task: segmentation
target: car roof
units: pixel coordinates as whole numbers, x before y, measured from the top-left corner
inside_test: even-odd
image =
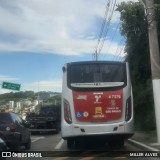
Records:
[[[0,112],[0,119],[1,121],[10,122],[12,121],[11,114],[11,112]]]

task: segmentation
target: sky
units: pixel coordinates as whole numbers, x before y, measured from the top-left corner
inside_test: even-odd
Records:
[[[21,91],[46,91],[61,92],[62,86],[62,68],[64,63],[78,61],[93,60],[93,56],[98,40],[101,28],[104,21],[104,15],[108,0],[0,0],[0,75],[0,84],[7,82],[21,84]],[[110,23],[103,47],[99,56],[99,60],[121,60],[125,54],[124,51],[125,40],[120,34],[119,28],[120,26],[120,17],[119,12],[114,10]],[[0,88],[0,94],[13,91]],[[122,2],[128,0],[117,0],[117,4]]]

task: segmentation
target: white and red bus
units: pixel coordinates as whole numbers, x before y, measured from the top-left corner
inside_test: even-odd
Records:
[[[85,61],[83,62],[74,62],[68,63],[63,66],[63,80],[62,91],[61,126],[61,130],[62,138],[67,140],[67,144],[68,148],[72,148],[74,146],[78,146],[82,139],[85,141],[92,138],[93,142],[97,137],[110,144],[116,144],[123,145],[125,140],[132,136],[134,133],[133,108],[133,102],[131,82],[130,77],[128,63],[124,62],[102,61]]]

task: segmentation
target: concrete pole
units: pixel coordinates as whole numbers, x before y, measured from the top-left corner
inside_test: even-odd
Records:
[[[157,139],[159,144],[160,142],[160,60],[159,47],[158,40],[157,29],[157,25],[155,19],[154,2],[154,0],[145,0],[146,4],[146,11],[148,23],[148,27],[149,41],[150,54],[151,64],[152,80],[153,86],[153,94],[154,98],[155,112],[156,119],[157,133]]]

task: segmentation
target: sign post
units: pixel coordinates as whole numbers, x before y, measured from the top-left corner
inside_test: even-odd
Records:
[[[2,84],[2,88],[7,89],[13,90],[20,91],[20,89],[21,85],[19,84],[12,83],[8,82],[3,82]]]

